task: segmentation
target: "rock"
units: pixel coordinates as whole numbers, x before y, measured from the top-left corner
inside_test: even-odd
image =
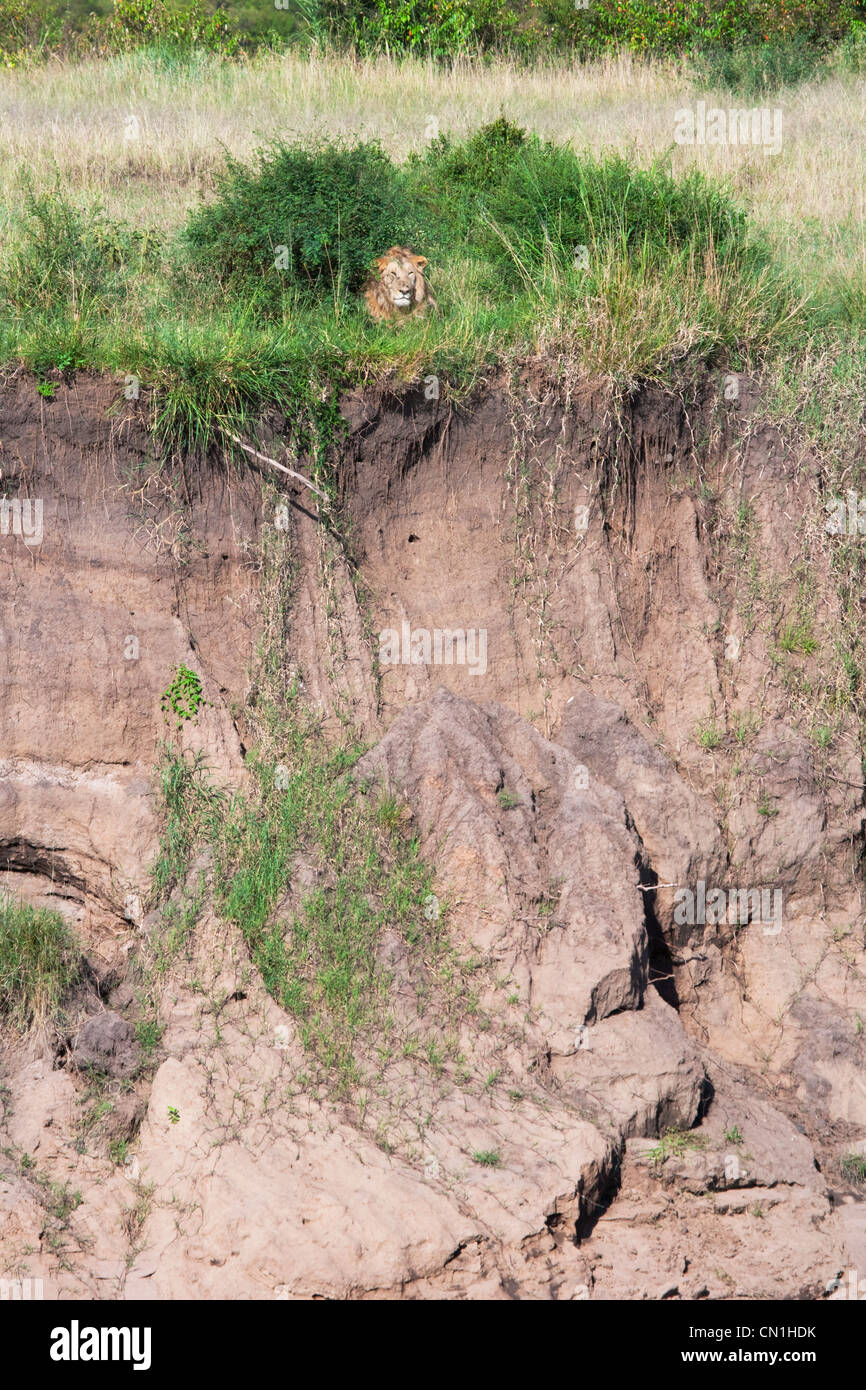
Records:
[[[112,1010],[90,1017],[80,1030],[71,1055],[72,1065],[80,1070],[92,1069],[115,1077],[128,1078],[135,1074],[140,1060],[140,1050],[133,1025]]]

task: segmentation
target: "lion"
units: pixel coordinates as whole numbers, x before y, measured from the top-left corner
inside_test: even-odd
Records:
[[[375,261],[375,268],[363,288],[364,299],[371,316],[377,320],[392,320],[416,313],[424,314],[429,307],[438,311],[438,304],[426,282],[423,271],[428,262],[424,256],[416,255],[405,247],[393,246]]]

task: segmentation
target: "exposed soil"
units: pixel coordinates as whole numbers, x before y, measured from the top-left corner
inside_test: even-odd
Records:
[[[206,912],[164,987],[165,1031],[151,1066],[136,1053],[137,956],[153,927],[145,908],[160,827],[153,768],[169,730],[160,702],[170,672],[183,662],[198,671],[207,703],[179,735],[223,784],[241,784],[263,614],[258,551],[274,505],[258,471],[216,458],[159,463],[140,402],[126,402],[120,381],[81,376],[46,400],[23,371],[0,384],[0,467],[7,496],[43,499],[43,542],[0,536],[3,743],[0,789],[0,879],[29,902],[58,908],[75,924],[89,963],[65,1036],[6,1037],[0,1068],[0,1274],[44,1278],[47,1297],[823,1298],[844,1270],[866,1271],[864,1191],[841,1177],[841,1155],[866,1151],[864,1056],[863,774],[857,713],[826,694],[843,684],[845,621],[817,461],[766,424],[745,380],[734,403],[708,378],[688,402],[650,385],[619,401],[604,383],[559,381],[534,362],[515,381],[494,377],[460,405],[419,388],[358,393],[340,402],[347,431],[335,458],[348,550],[344,557],[303,490],[286,491],[295,574],[283,667],[335,735],[349,718],[372,745],[357,771],[359,796],[378,784],[398,794],[435,870],[456,946],[480,959],[480,1013],[459,1020],[459,1048],[486,1085],[404,1058],[360,1105],[310,1084],[295,1023],[268,995],[239,935]],[[376,662],[382,633],[412,631],[486,633],[464,662]],[[682,890],[778,892],[780,915],[683,921]],[[393,978],[395,1018],[408,1007],[408,963],[397,939],[380,945]],[[785,638],[800,623],[815,645]]]

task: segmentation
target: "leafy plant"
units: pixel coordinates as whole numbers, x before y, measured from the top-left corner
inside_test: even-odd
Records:
[[[80,313],[95,297],[108,298],[126,297],[128,279],[140,274],[145,266],[154,264],[160,245],[155,235],[108,217],[99,205],[77,206],[56,182],[55,187],[36,194],[26,173],[23,177],[23,219],[10,261],[0,284],[0,302],[29,315],[66,306]]]
[[[658,1145],[648,1151],[648,1158],[656,1165],[661,1164],[671,1157],[678,1158],[688,1151],[696,1151],[705,1149],[708,1143],[707,1138],[693,1131],[676,1128],[668,1128],[664,1132]]]
[[[202,683],[198,675],[181,663],[174,678],[161,698],[161,707],[166,714],[170,708],[179,719],[178,728],[182,728],[182,721],[194,719],[203,703],[212,703],[204,701]]]
[[[238,48],[238,39],[228,14],[219,8],[213,10],[196,0],[188,6],[169,4],[164,0],[113,0],[113,8],[107,16],[93,16],[84,33],[84,43],[94,45],[103,53],[123,53],[142,46],[161,45],[180,50],[199,50],[229,56]]]
[[[812,633],[809,623],[805,620],[785,625],[780,633],[779,642],[780,649],[787,653],[799,653],[808,655],[815,651],[818,644]]]
[[[185,238],[193,262],[235,292],[250,295],[261,309],[274,313],[293,294],[304,297],[341,296],[359,289],[374,259],[394,244],[416,242],[419,228],[396,167],[375,141],[348,146],[336,141],[290,146],[277,139],[258,151],[250,166],[228,155],[224,171],[217,176],[215,200],[196,211],[188,222]]]

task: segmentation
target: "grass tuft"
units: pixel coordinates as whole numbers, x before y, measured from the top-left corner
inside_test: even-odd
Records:
[[[0,900],[0,1017],[21,1033],[31,1026],[51,1023],[60,1015],[64,998],[81,976],[81,953],[65,920],[60,913],[22,903],[4,895]]]

